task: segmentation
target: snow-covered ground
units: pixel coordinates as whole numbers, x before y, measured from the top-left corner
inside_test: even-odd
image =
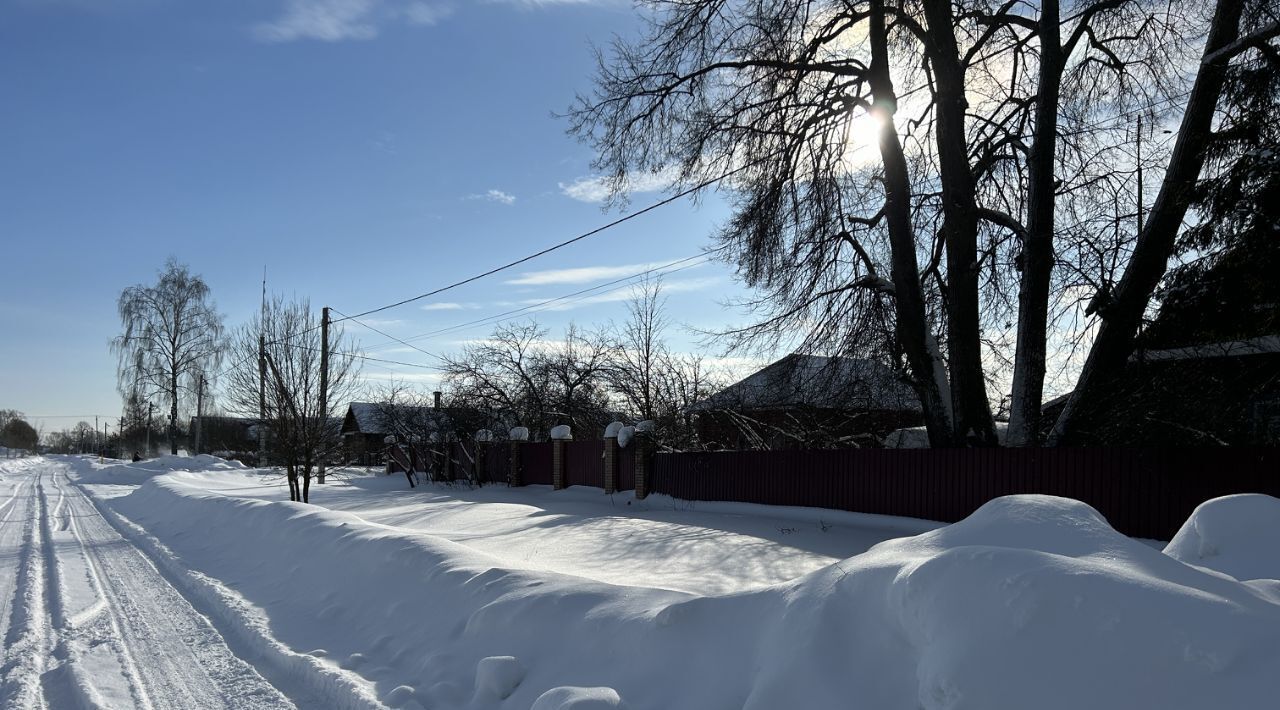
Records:
[[[81,459],[41,459],[0,466],[0,491],[14,494],[0,529],[0,563],[34,573],[8,587],[0,568],[0,592],[10,604],[3,683],[1,698],[59,698],[50,688],[76,688],[70,667],[104,645],[142,658],[145,638],[129,624],[122,595],[105,592],[114,576],[77,576],[74,570],[107,566],[100,556],[146,557],[155,568],[117,572],[179,596],[168,607],[141,602],[141,617],[181,618],[187,607],[213,622],[207,645],[246,686],[228,705],[280,693],[279,703],[315,706],[558,710],[596,708],[927,708],[1268,708],[1280,694],[1280,566],[1269,542],[1280,532],[1280,500],[1238,495],[1204,504],[1164,552],[1118,534],[1089,506],[1061,498],[1027,495],[998,499],[954,526],[812,511],[632,500],[585,490],[403,488],[403,478],[359,478],[312,489],[317,506],[289,503],[274,480],[207,457],[102,467]],[[126,655],[105,652],[105,672],[125,707],[177,670],[131,670]],[[80,615],[99,606],[116,627],[90,633],[83,649],[63,628],[74,603]],[[60,499],[71,500],[66,524],[87,543],[59,548]],[[155,651],[186,658],[174,641]],[[41,647],[66,649],[45,662]],[[40,572],[46,558],[59,574]]]
[[[548,486],[470,488],[463,484],[426,484],[410,491],[404,477],[340,472],[324,486],[311,485],[311,502],[326,509],[350,513],[364,521],[403,531],[415,531],[450,540],[492,556],[509,568],[559,572],[615,584],[712,594],[749,590],[787,581],[863,552],[886,539],[915,534],[940,527],[936,522],[837,511],[727,503],[694,503],[657,495],[638,501],[630,491],[606,497],[599,488],[576,487],[556,492]],[[277,501],[288,494],[280,473],[243,469],[173,474],[168,480],[185,488],[237,498]]]

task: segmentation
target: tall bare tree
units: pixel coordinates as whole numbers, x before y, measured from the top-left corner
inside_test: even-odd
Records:
[[[289,301],[277,296],[269,301],[261,314],[235,331],[232,337],[231,353],[237,365],[226,374],[223,400],[228,410],[258,420],[260,408],[267,414],[258,424],[267,427],[269,454],[284,465],[292,500],[309,503],[309,490],[312,474],[321,462],[331,459],[340,447],[338,411],[355,393],[359,371],[354,346],[348,341],[340,323],[329,327],[328,390],[327,404],[322,408],[319,398],[323,344],[320,323],[307,301]],[[260,362],[266,365],[266,386],[260,390]],[[265,344],[260,357],[260,341]]]
[[[223,317],[217,311],[208,287],[201,277],[190,272],[187,266],[169,258],[154,285],[141,284],[125,288],[118,299],[118,310],[124,333],[112,340],[111,346],[117,357],[117,384],[122,397],[141,391],[146,398],[159,397],[169,408],[168,432],[172,454],[177,454],[179,410],[196,391],[201,377],[211,380],[221,361],[225,348]]]
[[[783,0],[774,3],[693,0],[677,3],[653,2],[650,31],[636,43],[617,42],[600,62],[595,94],[580,98],[570,113],[572,131],[598,148],[598,162],[621,197],[635,173],[674,174],[679,185],[701,184],[724,175],[735,213],[717,237],[745,282],[763,295],[750,304],[763,319],[732,333],[741,343],[797,344],[830,353],[889,355],[904,366],[920,397],[933,445],[993,444],[986,363],[1013,363],[1013,442],[1030,446],[1039,440],[1049,324],[1073,311],[1084,293],[1096,306],[1072,317],[1117,321],[1119,313],[1141,312],[1150,296],[1149,277],[1128,288],[1111,277],[1125,268],[1168,257],[1168,250],[1143,248],[1148,238],[1120,228],[1120,202],[1130,217],[1144,213],[1130,123],[1140,113],[1151,123],[1178,116],[1192,82],[1186,117],[1212,111],[1218,100],[1210,80],[1227,47],[1215,29],[1197,66],[1197,31],[1217,6],[1213,28],[1237,1],[1169,3],[1156,0],[1085,0],[1030,3],[1013,0]],[[1167,184],[1199,173],[1194,121],[1183,120],[1188,147],[1141,157],[1148,168],[1168,162]],[[1144,232],[1167,232],[1187,209],[1184,195],[1157,202]],[[1242,46],[1257,48],[1270,36],[1265,22]],[[857,157],[868,142],[880,148],[876,162]],[[1000,330],[1017,336],[1013,358]],[[1132,345],[1121,337],[1116,353]]]

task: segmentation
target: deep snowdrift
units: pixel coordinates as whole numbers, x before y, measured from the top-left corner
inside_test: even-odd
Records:
[[[57,457],[70,460],[78,481],[82,483],[132,485],[140,484],[158,475],[177,472],[244,470],[245,466],[238,462],[202,454],[195,456],[162,455],[156,458],[135,462],[108,459],[100,465],[94,457]]]
[[[1229,575],[1239,580],[1280,580],[1280,499],[1260,494],[1238,494],[1214,499],[1199,505],[1165,549],[1165,553],[1184,562],[1209,568]]]
[[[435,537],[384,528],[344,514],[291,503],[242,500],[200,490],[195,475],[177,473],[152,480],[111,504],[165,542],[186,564],[223,581],[267,613],[274,635],[297,651],[313,653],[370,681],[385,704],[402,707],[555,709],[601,707],[775,710],[779,708],[973,709],[1071,708],[1236,708],[1268,706],[1280,693],[1280,604],[1259,589],[1187,564],[1115,532],[1094,509],[1076,501],[1044,496],[1014,496],[993,501],[960,523],[910,538],[895,540],[784,585],[736,595],[712,597],[599,583],[568,575],[507,569],[483,553]]]

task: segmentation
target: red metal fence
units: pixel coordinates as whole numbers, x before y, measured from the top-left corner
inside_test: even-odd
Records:
[[[603,441],[565,441],[565,481],[568,486],[579,485],[603,488]]]
[[[657,453],[653,457],[650,490],[689,500],[714,500],[831,508],[951,522],[960,520],[991,499],[1007,494],[1038,493],[1076,498],[1093,506],[1120,532],[1139,537],[1170,539],[1197,504],[1214,497],[1248,491],[1280,496],[1280,449],[1264,448],[1166,449],[966,449],[786,451]]]
[[[521,468],[522,482],[527,485],[532,484],[552,485],[552,442],[532,442],[521,445]]]

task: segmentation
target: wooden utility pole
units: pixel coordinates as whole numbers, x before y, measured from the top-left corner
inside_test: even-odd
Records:
[[[205,385],[205,376],[201,374],[198,381],[197,394],[197,406],[194,436],[194,454],[198,455],[201,453],[203,397]]]
[[[322,321],[321,328],[322,338],[320,384],[318,416],[320,442],[327,442],[328,436],[328,398],[329,354],[330,344],[329,337],[330,311],[329,307],[324,307],[322,311]],[[327,446],[322,445],[318,448],[319,454],[317,483],[324,484],[326,471],[325,458],[328,453]]]
[[[259,401],[258,446],[258,467],[265,466],[266,432],[265,428],[266,420],[266,366],[265,335],[260,334],[259,343]]]
[[[152,423],[152,415],[154,404],[149,401],[148,404],[148,409],[146,429],[146,442],[145,453],[149,458],[150,452],[151,435]]]

